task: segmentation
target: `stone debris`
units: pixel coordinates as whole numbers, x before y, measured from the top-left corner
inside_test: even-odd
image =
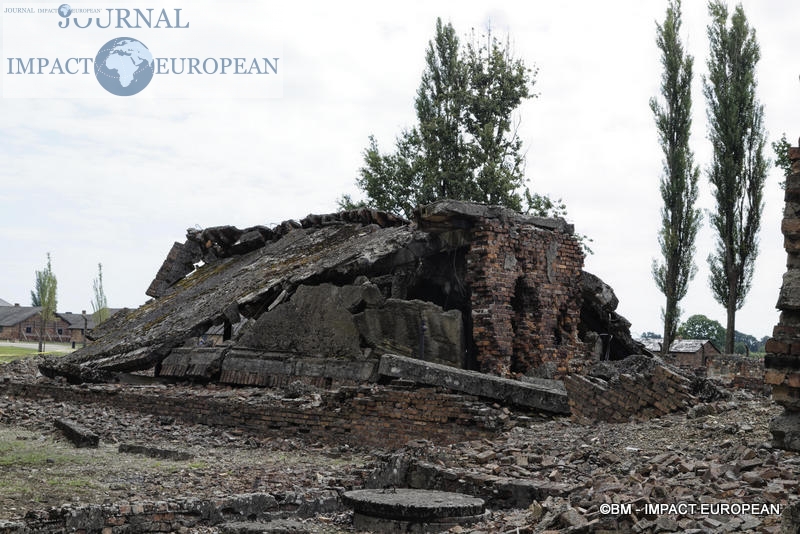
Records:
[[[485,499],[492,512],[491,518],[462,532],[629,532],[781,532],[781,515],[736,513],[700,514],[699,505],[706,504],[709,510],[726,510],[718,504],[780,505],[782,511],[798,500],[796,479],[800,473],[800,456],[770,447],[767,420],[778,410],[770,402],[746,392],[733,392],[733,400],[710,402],[702,415],[671,414],[641,422],[578,424],[565,420],[544,421],[516,427],[497,439],[465,442],[442,447],[412,444],[382,457],[384,464],[367,482],[372,488],[389,484],[399,487],[423,487],[471,494]],[[647,513],[645,505],[676,505],[680,503],[696,504],[698,513]],[[632,513],[601,513],[601,504],[632,504]]]
[[[676,411],[688,409],[702,400],[715,400],[726,396],[722,389],[711,380],[695,377],[655,356],[634,355],[623,360],[593,362],[585,375],[575,374],[564,377],[564,382],[568,395],[571,412],[574,418],[581,420],[597,420],[609,422],[623,422],[633,418],[642,419],[661,416]]]
[[[118,448],[119,453],[126,453],[143,455],[148,457],[181,461],[189,460],[194,458],[194,454],[187,452],[142,445],[126,443],[121,443]]]
[[[514,426],[491,437],[441,445],[425,440],[410,441],[397,450],[335,445],[283,437],[264,437],[236,429],[186,424],[178,419],[124,411],[109,406],[0,397],[0,424],[21,426],[41,433],[53,433],[51,422],[54,417],[78,418],[107,443],[130,443],[145,433],[154,437],[153,446],[168,449],[180,442],[208,467],[153,479],[125,482],[110,494],[114,503],[135,500],[157,502],[165,492],[177,497],[217,498],[257,491],[271,494],[283,511],[305,515],[295,517],[311,532],[344,532],[352,528],[352,517],[336,503],[339,492],[368,487],[386,491],[403,488],[429,489],[461,493],[484,499],[489,513],[474,525],[453,527],[453,532],[579,532],[604,531],[641,532],[781,532],[781,516],[772,514],[611,513],[601,513],[601,504],[629,504],[642,511],[645,505],[745,503],[785,506],[797,502],[800,459],[797,453],[771,448],[767,422],[780,408],[750,392],[736,391],[728,399],[698,405],[687,414],[675,413],[639,422],[579,424],[569,419],[536,416],[508,418]],[[174,386],[169,390],[203,392],[215,399],[238,398],[256,403],[266,395],[284,396],[284,391]],[[34,504],[0,501],[0,520],[24,523],[24,513],[41,509]],[[263,464],[271,453],[292,454],[295,450],[308,457],[322,454],[326,462]],[[317,390],[298,386],[289,394],[300,402],[312,402]],[[29,362],[10,366],[16,374],[35,367]],[[206,532],[220,532],[223,524],[203,527]],[[249,450],[255,455],[243,461],[235,459]],[[166,386],[148,386],[164,393]],[[504,415],[500,407],[492,417]]]
[[[72,420],[61,418],[54,419],[54,426],[63,432],[64,436],[72,442],[77,447],[97,447],[99,443],[99,436],[90,430]]]

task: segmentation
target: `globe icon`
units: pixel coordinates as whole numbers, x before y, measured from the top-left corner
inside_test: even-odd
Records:
[[[58,9],[58,12],[61,17],[65,18],[69,17],[72,12],[72,9],[70,5],[66,4],[61,4]]]
[[[111,40],[101,47],[95,58],[94,65],[96,78],[102,87],[112,94],[119,96],[132,96],[142,91],[151,82],[153,75],[153,55],[146,46],[138,40],[127,37],[120,37]]]

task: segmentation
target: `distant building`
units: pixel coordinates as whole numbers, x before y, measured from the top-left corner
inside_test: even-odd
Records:
[[[662,346],[662,339],[658,338],[647,338],[638,340],[644,345],[646,349],[655,354],[660,354]]]
[[[678,364],[682,366],[695,368],[706,367],[708,358],[722,354],[713,341],[707,339],[703,340],[688,339],[686,340],[678,340],[672,343],[670,347],[670,354],[674,356]]]
[[[5,300],[0,300],[0,340],[6,341],[29,342],[38,342],[41,325],[41,308],[7,304]],[[95,327],[93,315],[82,310],[82,314],[56,312],[53,319],[45,327],[45,342],[76,343],[84,343],[86,332]],[[115,314],[120,309],[109,309],[109,317]]]
[[[42,328],[41,307],[29,307],[16,304],[12,306],[0,306],[0,340],[38,342]],[[44,338],[46,342],[60,342],[65,343],[70,341],[69,323],[56,313],[53,318],[44,325]]]
[[[713,356],[720,355],[721,351],[717,348],[713,341],[706,339],[682,339],[684,340],[674,340],[670,347],[669,354],[675,358],[677,364],[684,367],[693,367],[691,368],[705,367],[707,358]],[[641,341],[648,350],[657,354],[661,353],[663,339],[642,339]]]

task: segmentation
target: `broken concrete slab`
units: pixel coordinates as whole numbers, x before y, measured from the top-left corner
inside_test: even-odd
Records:
[[[379,372],[383,376],[406,379],[419,383],[437,386],[518,406],[555,413],[570,414],[566,391],[562,383],[556,380],[540,380],[535,383],[529,383],[483,374],[478,372],[459,369],[397,355],[388,354],[381,357]]]
[[[633,339],[630,332],[631,323],[615,311],[619,302],[612,288],[598,277],[583,270],[581,281],[582,287],[581,292],[583,299],[580,317],[580,337],[585,341],[590,341],[587,335],[590,331],[601,336],[602,346],[597,349],[601,352],[600,359],[620,360],[632,355],[641,354],[651,354],[645,348],[643,344]]]
[[[76,447],[81,448],[87,447],[92,448],[98,447],[99,441],[99,437],[96,433],[69,419],[60,418],[54,420],[54,426],[60,430]]]
[[[368,345],[380,353],[390,352],[431,362],[463,368],[466,364],[462,315],[459,310],[443,311],[441,307],[431,303],[418,300],[387,299],[383,306],[376,308],[368,308],[354,317],[359,332]]]
[[[316,286],[299,286],[290,300],[261,315],[249,331],[240,339],[240,346],[274,352],[282,352],[314,356],[323,356],[347,359],[358,359],[362,355],[359,345],[359,333],[352,315],[347,308],[358,298],[354,296],[355,288],[348,292],[347,303],[342,296],[342,287],[327,283]]]
[[[224,383],[243,385],[271,386],[282,382],[285,377],[297,376],[312,377],[321,377],[337,380],[359,382],[373,382],[377,380],[377,368],[378,364],[377,360],[352,361],[327,358],[310,358],[293,356],[288,354],[236,348],[230,351],[223,360],[221,367],[220,381]]]
[[[575,229],[562,218],[548,218],[522,214],[503,206],[479,204],[475,203],[448,199],[439,201],[428,205],[418,207],[414,215],[421,228],[427,228],[446,222],[448,227],[452,227],[454,221],[461,221],[468,222],[483,219],[498,219],[512,221],[521,224],[528,224],[546,229],[572,233]]]
[[[157,298],[165,294],[168,288],[183,278],[194,270],[194,263],[198,262],[201,258],[201,249],[197,246],[190,243],[185,244],[174,242],[163,263],[149,287],[146,291],[146,295]]]
[[[168,356],[162,362],[158,375],[164,377],[181,378],[195,380],[214,380],[219,378],[222,361],[227,348],[181,347],[172,350]]]
[[[431,253],[437,251],[429,236],[405,226],[386,228],[353,224],[342,224],[288,231],[283,237],[247,254],[223,258],[199,268],[170,287],[162,296],[127,314],[115,323],[115,329],[98,331],[102,336],[94,343],[52,363],[52,368],[42,371],[56,376],[64,366],[72,364],[86,370],[134,371],[151,368],[165,358],[174,348],[182,346],[187,339],[200,336],[214,324],[221,324],[231,304],[236,303],[240,314],[247,318],[258,317],[285,288],[291,290],[305,282],[330,276],[351,281],[364,273],[389,274],[400,264],[410,258],[415,262],[426,249]],[[417,242],[414,253],[407,252]]]

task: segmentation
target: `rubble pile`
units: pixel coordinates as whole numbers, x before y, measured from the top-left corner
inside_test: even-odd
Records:
[[[714,400],[728,395],[711,380],[695,377],[655,356],[633,355],[623,360],[593,362],[585,374],[573,374],[564,378],[573,417],[579,420],[596,420],[610,422],[623,422],[632,419],[646,419],[688,409],[702,400]]]
[[[142,436],[148,436],[148,446],[192,452],[194,459],[175,463],[176,469],[156,476],[140,470],[140,475],[115,475],[113,464],[99,481],[95,501],[83,494],[82,502],[160,502],[166,493],[172,498],[221,499],[244,494],[271,494],[279,503],[293,499],[304,502],[323,498],[326,491],[342,492],[371,486],[391,493],[392,488],[430,489],[468,494],[485,500],[488,514],[481,522],[452,532],[569,532],[607,530],[638,532],[780,532],[780,517],[774,514],[645,513],[644,505],[744,503],[785,505],[797,501],[800,459],[796,453],[773,449],[766,422],[780,410],[766,399],[747,392],[734,392],[731,399],[698,404],[684,414],[676,413],[640,422],[579,424],[565,417],[511,417],[515,427],[489,438],[439,445],[427,440],[414,440],[395,450],[324,444],[283,437],[267,437],[238,430],[189,424],[164,416],[150,416],[106,406],[3,397],[0,401],[0,423],[5,426],[61,440],[51,421],[57,417],[75,419],[100,436],[100,452],[110,443],[114,454],[119,443],[140,442]],[[350,532],[352,518],[337,497],[336,506],[313,514],[301,522],[307,532]],[[19,500],[23,495],[0,496],[0,519],[20,521],[28,511],[45,509],[47,505]],[[285,393],[305,403],[314,403],[314,389],[292,387]],[[602,504],[632,504],[631,513],[601,513]],[[224,532],[222,524],[206,526],[206,532]],[[220,394],[239,395],[234,389]]]
[[[724,510],[719,503],[779,504],[782,511],[788,503],[797,502],[800,456],[770,446],[767,420],[778,411],[767,399],[745,392],[735,392],[732,399],[697,405],[686,414],[672,414],[641,422],[582,425],[563,419],[536,422],[513,429],[498,439],[464,442],[440,448],[427,443],[411,443],[397,452],[383,456],[384,466],[367,481],[370,486],[427,487],[470,494],[483,498],[494,512],[492,520],[471,528],[479,532],[572,532],[781,532],[780,516],[773,514],[725,513],[700,513],[703,502],[708,512]],[[688,508],[663,508],[664,513],[647,513],[646,505],[677,505],[681,503],[696,505],[692,514]],[[631,513],[603,512],[609,504],[632,504]]]

